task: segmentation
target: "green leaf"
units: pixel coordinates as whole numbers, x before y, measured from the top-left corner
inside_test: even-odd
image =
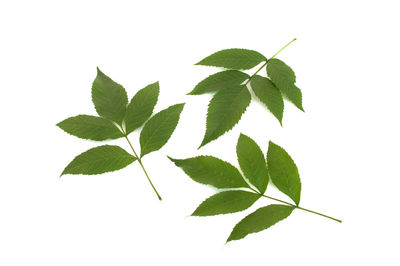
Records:
[[[297,107],[304,112],[302,105],[302,100],[301,93],[300,89],[295,86],[296,78],[295,74],[291,68],[282,61],[276,58],[268,60],[267,69],[267,73],[272,81],[276,86],[287,98],[290,101]]]
[[[124,121],[125,121],[126,134],[128,134],[132,132],[136,129],[143,125],[153,112],[155,106],[157,102],[159,93],[159,83],[157,82],[152,84],[151,84],[140,90],[136,94],[132,99],[129,104],[127,108]]]
[[[251,50],[233,48],[235,49],[228,49],[219,51],[207,57],[196,64],[197,65],[213,66],[226,68],[231,69],[236,69],[240,70],[241,69],[245,70],[250,69],[254,67],[260,63],[267,60],[263,55],[258,52]]]
[[[112,122],[104,118],[86,115],[78,115],[78,116],[67,118],[56,125],[66,132],[79,138],[93,140],[97,141],[101,141],[109,139],[116,139],[124,136],[123,135]]]
[[[271,180],[278,189],[282,192],[287,195],[298,205],[300,201],[301,184],[299,175],[297,167],[292,159],[288,153],[284,149],[270,141],[268,150],[267,155],[268,169]]]
[[[96,110],[99,115],[103,117],[111,120],[119,124],[121,124],[125,115],[126,108],[128,101],[126,92],[124,88],[119,84],[115,82],[110,78],[103,73],[97,67],[97,76],[94,81],[92,87],[92,100],[94,104]]]
[[[123,149],[118,146],[106,145],[96,147],[84,152],[73,159],[64,170],[61,175],[70,174],[80,174],[91,175],[100,174],[121,169],[134,162],[137,158],[133,156],[128,153]]]
[[[267,78],[256,75],[252,78],[251,83],[251,87],[255,94],[260,100],[271,112],[278,120],[282,126],[282,120],[284,108],[284,104],[282,95],[278,88]]]
[[[199,205],[192,215],[193,216],[208,216],[222,214],[232,213],[242,211],[250,207],[254,202],[258,200],[261,196],[257,194],[245,191],[237,190],[230,191],[226,191],[218,193],[208,198]]]
[[[237,85],[239,85],[250,77],[247,74],[237,70],[227,70],[225,71],[219,72],[208,77],[199,83],[188,95],[198,95],[217,91],[221,89]]]
[[[234,125],[238,123],[242,115],[245,111],[251,100],[251,96],[248,90],[244,84],[239,86],[233,87],[223,89],[217,92],[212,99],[208,107],[207,118],[207,122],[205,135],[201,144],[199,148],[203,146],[211,141],[216,139],[222,135],[226,132],[233,128]]]
[[[249,234],[258,232],[266,229],[272,226],[278,222],[286,218],[291,214],[295,207],[284,205],[280,205],[274,204],[264,207],[260,208],[254,212],[247,216],[236,225],[227,240],[227,242],[234,240],[238,240],[243,238]]]
[[[243,134],[241,134],[238,140],[237,146],[236,148],[239,165],[245,176],[249,181],[252,184],[263,194],[268,186],[269,179],[266,161],[264,157],[263,153],[260,148],[254,140]]]
[[[286,88],[281,90],[283,94],[289,101],[293,103],[296,107],[304,112],[304,109],[302,105],[302,93],[300,89],[295,85],[294,84],[290,86],[289,86]]]
[[[176,104],[165,109],[154,115],[145,125],[141,132],[140,137],[141,153],[141,157],[151,152],[158,150],[165,145],[171,136],[175,129],[178,123],[180,115],[183,109],[184,104]]]
[[[249,187],[239,172],[236,168],[227,162],[221,160],[217,158],[210,156],[199,156],[194,158],[182,159],[175,159],[168,157],[175,165],[179,167],[191,178],[196,182],[213,186],[217,188],[230,188]]]

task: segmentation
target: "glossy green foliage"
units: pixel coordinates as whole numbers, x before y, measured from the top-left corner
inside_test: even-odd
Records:
[[[245,111],[251,100],[251,96],[246,86],[240,85],[241,86],[230,87],[219,90],[216,94],[212,99],[210,103],[208,108],[207,117],[206,132],[200,147],[203,146],[211,141],[216,139],[222,135],[226,132],[233,128],[234,125],[238,123],[242,115]]]
[[[282,124],[283,113],[284,109],[284,105],[283,98],[281,93],[272,82],[270,79],[257,75],[251,80],[251,87],[257,97],[270,111],[278,120]]]
[[[236,70],[224,70],[226,71],[219,72],[208,77],[196,85],[196,86],[188,95],[198,95],[208,93],[215,92],[221,89],[239,85],[249,78],[249,75],[243,72]]]
[[[115,82],[107,76],[97,68],[97,76],[93,83],[92,88],[92,100],[94,104],[96,110],[99,115],[112,121],[114,121],[119,124],[122,124],[123,118],[124,118],[128,101],[127,94],[124,88],[119,84]]]
[[[104,145],[102,146],[96,147],[84,152],[73,159],[64,170],[61,175],[68,174],[82,174],[89,175],[100,174],[121,169],[134,162],[137,158],[133,156],[128,153],[123,149],[118,146],[108,145]]]
[[[258,52],[252,50],[242,49],[238,49],[235,48],[231,49],[222,50],[211,55],[205,58],[196,64],[197,65],[212,66],[221,67],[229,69],[239,69],[237,70],[244,69],[242,70],[250,69],[254,67],[260,63],[267,60],[264,56]]]
[[[267,155],[268,169],[271,180],[278,189],[287,195],[298,205],[300,201],[301,185],[300,178],[297,167],[292,159],[288,153],[284,149],[270,141],[268,150]]]
[[[280,205],[274,204],[264,207],[260,208],[247,216],[236,225],[227,240],[227,242],[234,240],[238,240],[243,238],[249,234],[258,232],[266,229],[272,226],[278,222],[286,218],[291,214],[295,207],[284,205]]]
[[[174,164],[179,167],[191,178],[196,182],[213,186],[217,188],[234,188],[247,187],[247,184],[237,169],[229,163],[214,157],[210,156],[200,156],[181,160],[177,159],[169,158]]]
[[[151,84],[142,89],[137,92],[128,105],[127,108],[124,121],[125,125],[126,133],[128,134],[132,132],[144,124],[149,118],[152,114],[155,106],[157,102],[159,94],[159,83],[158,82]]]
[[[236,167],[230,164],[217,158],[210,156],[202,156],[186,159],[170,159],[177,166],[181,168],[190,178],[199,183],[211,185],[220,189],[230,189],[221,191],[210,197],[201,203],[194,212],[192,216],[207,216],[231,213],[242,211],[250,207],[261,197],[269,197],[264,195],[266,189],[269,181],[269,177],[266,158],[257,143],[248,136],[241,134],[236,147],[238,160],[241,170],[245,176],[244,178]],[[289,215],[296,206],[287,202],[287,205],[272,205],[261,208],[248,216],[236,225],[228,241],[240,239],[251,233],[257,232],[266,229]],[[282,151],[287,154],[280,146],[278,151],[270,145],[268,158],[272,158],[273,169],[272,174],[276,177],[276,169],[280,169],[279,178],[285,178],[284,173],[291,174],[293,165],[289,164],[285,155],[282,155]],[[286,188],[290,190],[297,190],[297,184],[289,182]]]
[[[230,191],[224,191],[216,194],[208,198],[199,205],[192,215],[193,216],[209,216],[223,214],[232,213],[242,211],[250,207],[254,202],[258,200],[261,196],[254,193],[240,190],[232,190]]]
[[[134,155],[130,154],[120,147],[107,145],[97,147],[84,152],[76,157],[65,169],[62,174],[99,174],[117,170],[122,168],[128,165],[134,161],[138,160],[159,199],[162,199],[151,182],[141,160],[141,157],[151,152],[159,149],[166,144],[177,126],[181,112],[183,108],[184,104],[177,104],[163,110],[151,117],[159,95],[159,82],[153,83],[138,91],[128,104],[127,95],[125,89],[98,69],[97,70],[97,75],[93,83],[92,90],[92,100],[96,110],[100,117],[85,115],[80,115],[66,119],[56,125],[66,132],[77,137],[91,140],[100,141],[125,137]],[[139,157],[128,138],[129,134],[144,125],[140,136],[141,152]]]
[[[275,58],[268,60],[267,68],[267,73],[269,77],[276,86],[287,98],[290,101],[297,107],[301,110],[304,111],[302,104],[302,94],[299,88],[295,86],[296,78],[294,71],[286,64],[282,61],[278,59]]]
[[[57,124],[57,126],[64,130],[66,132],[79,138],[97,141],[103,141],[109,139],[116,139],[124,136],[119,129],[109,120],[105,118],[87,115],[79,115],[77,116],[68,118]]]
[[[249,181],[253,185],[257,188],[259,192],[264,193],[267,187],[269,180],[268,172],[265,158],[260,148],[254,140],[243,134],[241,134],[238,141],[236,148],[238,161],[241,169],[245,176]]]
[[[141,153],[141,157],[151,152],[158,150],[165,145],[171,136],[175,129],[178,123],[179,118],[185,104],[176,104],[166,109],[161,111],[153,116],[145,125],[141,132],[140,137]]]
[[[216,92],[209,104],[207,114],[206,132],[200,147],[218,138],[234,127],[238,123],[247,107],[251,101],[251,95],[249,89],[253,91],[255,95],[268,109],[277,119],[282,126],[282,122],[284,109],[284,97],[293,103],[300,109],[304,111],[302,104],[302,94],[299,88],[295,86],[296,78],[292,69],[283,62],[273,57],[268,59],[258,52],[252,50],[240,49],[226,49],[215,53],[200,61],[197,65],[214,66],[227,68],[227,70],[211,75],[198,83],[188,95],[198,95]],[[251,69],[263,62],[263,64],[250,76],[246,73],[239,71]],[[264,66],[269,77],[264,77],[257,75]],[[282,49],[274,55],[275,57]]]

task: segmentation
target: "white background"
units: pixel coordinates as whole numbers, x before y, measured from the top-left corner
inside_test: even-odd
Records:
[[[399,147],[399,79],[400,43],[398,27],[400,23],[397,1],[111,1],[4,1],[0,2],[1,168],[0,173],[0,265],[310,265],[399,265]],[[298,164],[303,184],[301,205],[343,219],[343,224],[297,210],[286,220],[267,230],[224,245],[225,241],[234,225],[248,213],[271,202],[263,199],[249,210],[236,214],[194,219],[188,216],[202,200],[214,193],[213,189],[194,182],[168,160],[166,154],[178,158],[207,154],[217,156],[236,165],[235,147],[240,131],[250,136],[266,151],[269,139],[283,146]],[[73,156],[99,144],[72,137],[55,126],[60,120],[79,114],[95,114],[90,95],[91,84],[96,74],[96,65],[127,89],[129,97],[145,85],[160,80],[161,92],[156,111],[179,102],[187,102],[175,133],[163,149],[144,158],[144,163],[164,200],[157,200],[138,164],[134,164],[120,171],[97,176],[58,176]],[[256,50],[269,57],[294,37],[299,39],[278,56],[296,71],[298,86],[303,90],[305,114],[289,103],[285,105],[283,128],[261,104],[253,102],[238,125],[227,134],[197,151],[204,133],[206,108],[210,96],[185,96],[198,81],[217,70],[193,64],[219,49],[238,47]],[[130,136],[138,150],[137,133]],[[129,147],[121,140],[110,143]],[[286,199],[270,188],[270,194]]]

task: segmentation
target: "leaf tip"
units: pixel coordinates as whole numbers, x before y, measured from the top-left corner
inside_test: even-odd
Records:
[[[167,155],[167,157],[170,161],[175,162],[177,160]]]

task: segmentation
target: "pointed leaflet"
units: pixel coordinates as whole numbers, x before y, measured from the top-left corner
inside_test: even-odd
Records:
[[[298,205],[300,200],[301,184],[299,175],[297,167],[292,159],[288,153],[284,149],[270,141],[267,156],[268,169],[271,180],[278,189],[282,192],[287,195]]]
[[[262,196],[254,193],[238,190],[233,190],[231,191],[226,191],[218,193],[210,197],[201,203],[191,216],[208,216],[222,214],[232,213],[242,211],[248,208],[257,200]]]
[[[207,118],[206,132],[200,147],[203,146],[211,141],[216,139],[232,128],[240,119],[242,115],[245,111],[251,100],[251,96],[248,90],[245,85],[237,86],[223,89],[217,92],[210,102],[208,107]]]
[[[99,174],[112,171],[118,170],[123,168],[135,161],[136,157],[132,156],[123,149],[118,146],[106,145],[103,146],[95,147],[81,154],[74,158],[64,170],[61,175],[68,174],[81,174],[90,175]]]
[[[269,179],[267,167],[265,159],[263,153],[259,147],[254,140],[243,134],[241,134],[238,140],[237,146],[236,148],[239,165],[245,176],[250,182],[252,184],[263,194],[267,187]]]
[[[77,137],[84,139],[88,139],[97,141],[101,141],[109,139],[115,139],[119,138],[123,136],[122,134],[112,122],[104,118],[86,115],[79,115],[77,116],[68,118],[57,124],[57,126],[64,130],[66,132]]]
[[[302,105],[302,98],[300,89],[295,86],[296,78],[295,74],[291,68],[282,61],[276,58],[268,60],[267,69],[267,73],[271,80],[282,93],[297,107],[304,112]]]
[[[176,104],[165,109],[154,115],[145,125],[141,132],[140,137],[141,153],[140,158],[147,154],[151,152],[155,151],[159,149],[166,144],[169,139],[174,131],[178,123],[179,118],[182,110],[183,110],[184,104]]]
[[[228,49],[219,51],[205,58],[195,65],[215,66],[218,67],[222,67],[230,69],[236,69],[240,70],[241,69],[245,70],[250,69],[257,65],[261,62],[266,61],[266,57],[258,52],[251,50],[233,48],[235,49]]]
[[[110,78],[103,73],[97,67],[97,76],[94,81],[92,87],[92,100],[95,106],[95,108],[98,114],[103,117],[111,120],[121,125],[123,119],[125,115],[126,108],[128,101],[126,92],[124,88],[119,84],[115,82]]]
[[[230,87],[235,85],[239,85],[250,77],[247,74],[237,70],[228,70],[219,72],[208,77],[199,83],[197,85],[188,95],[198,95],[206,93],[214,92],[224,88]]]
[[[199,156],[194,158],[182,159],[174,159],[169,157],[170,160],[175,163],[175,165],[179,167],[191,178],[195,181],[199,183],[206,184],[213,186],[217,188],[231,188],[248,187],[247,183],[246,183],[237,169],[233,166],[227,162],[221,160],[217,158],[210,156]]]
[[[296,107],[304,112],[304,109],[302,105],[302,93],[300,89],[295,85],[294,84],[290,86],[289,86],[286,88],[281,90],[282,92],[288,100],[292,102]]]
[[[124,121],[125,121],[126,135],[143,125],[144,122],[150,117],[157,102],[159,93],[159,83],[157,82],[152,84],[151,84],[140,90],[136,94],[132,99],[127,108]]]
[[[227,242],[234,240],[238,240],[243,238],[249,234],[258,232],[266,229],[272,226],[278,222],[286,218],[290,215],[294,208],[290,206],[273,204],[265,207],[260,208],[254,212],[247,216],[236,225],[227,240]]]
[[[280,92],[271,81],[267,78],[256,75],[252,78],[251,83],[251,87],[255,94],[260,100],[271,112],[278,120],[282,125],[282,121],[284,106],[283,98]]]

